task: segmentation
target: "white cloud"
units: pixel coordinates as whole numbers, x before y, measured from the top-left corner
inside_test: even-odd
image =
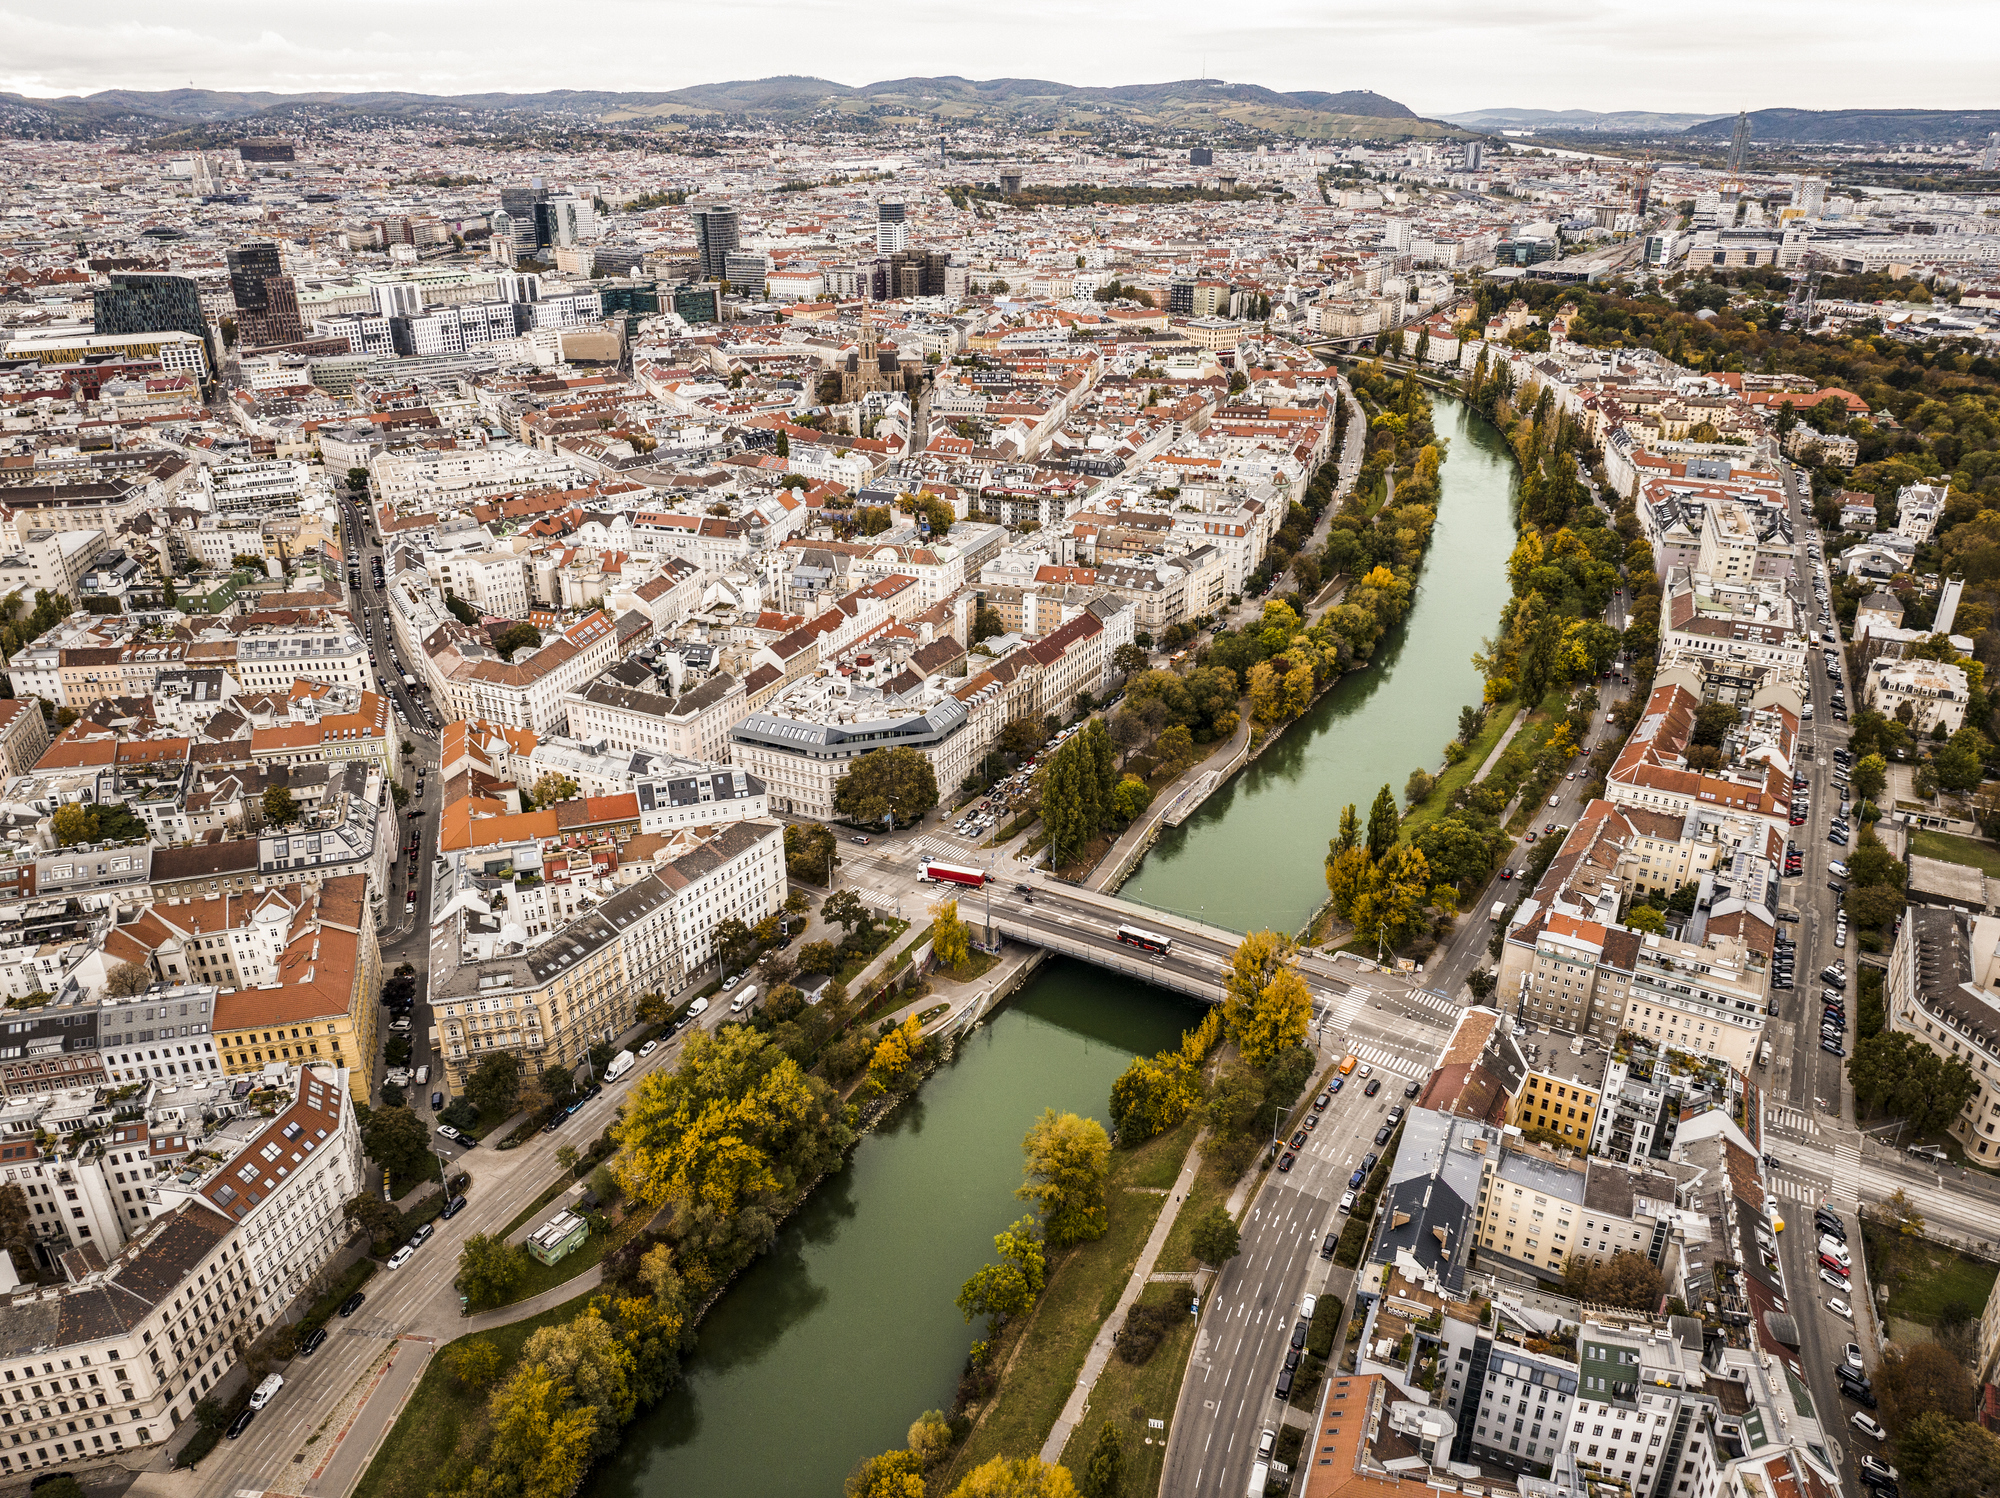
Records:
[[[1373,89],[1427,114],[1490,106],[1732,112],[1739,107],[1983,107],[1991,101],[1991,48],[1939,45],[1938,37],[1987,34],[1991,15],[1971,0],[1922,0],[1893,14],[1845,0],[1743,4],[1738,0],[1583,0],[1400,0],[1396,4],[1279,0],[1245,13],[1189,0],[1083,5],[1027,0],[998,11],[860,4],[858,0],[741,0],[709,7],[595,0],[556,7],[501,0],[475,5],[376,0],[278,9],[241,0],[188,0],[172,8],[121,0],[68,9],[45,1],[0,11],[0,89],[37,96],[188,87],[278,92],[393,90],[438,93],[576,88],[660,91],[725,79],[801,72],[854,84],[907,75],[1029,76],[1097,86],[1210,75],[1285,89]]]

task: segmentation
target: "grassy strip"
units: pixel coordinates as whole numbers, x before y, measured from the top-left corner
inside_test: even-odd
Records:
[[[545,1264],[530,1255],[526,1274],[504,1304],[514,1304],[529,1300],[574,1278],[595,1266],[639,1231],[644,1219],[643,1214],[632,1214],[605,1233],[592,1232],[583,1243],[553,1264]]]
[[[471,1338],[462,1338],[437,1350],[414,1392],[356,1487],[356,1498],[425,1498],[437,1476],[454,1458],[471,1456],[477,1451],[487,1428],[486,1403],[490,1390],[466,1390],[445,1368],[445,1353]],[[582,1295],[530,1318],[474,1334],[501,1349],[503,1368],[493,1387],[505,1384],[530,1334],[541,1327],[567,1324],[584,1308],[589,1295]]]
[[[949,1492],[973,1468],[997,1455],[1016,1457],[1037,1452],[1062,1411],[1100,1326],[1111,1315],[1167,1196],[1125,1188],[1177,1174],[1196,1129],[1192,1121],[1129,1152],[1115,1151],[1106,1187],[1107,1231],[1103,1237],[1056,1257],[1045,1292],[1032,1315],[1005,1336],[996,1365],[1007,1370],[982,1419],[955,1457],[936,1491]]]
[[[1400,831],[1406,841],[1414,837],[1415,833],[1445,815],[1458,791],[1471,782],[1517,714],[1513,706],[1496,706],[1487,712],[1485,722],[1461,762],[1447,767],[1436,783],[1431,794],[1403,818]]]
[[[1189,1272],[1199,1267],[1190,1247],[1193,1226],[1216,1205],[1224,1204],[1235,1182],[1219,1159],[1220,1151],[1212,1146],[1205,1151],[1200,1168],[1156,1261],[1155,1272]]]
[[[1898,1240],[1892,1230],[1864,1218],[1863,1230],[1867,1245],[1871,1280],[1892,1285],[1885,1313],[1890,1317],[1934,1326],[1947,1306],[1957,1303],[1976,1316],[1989,1297],[2000,1266],[1960,1256],[1955,1250],[1920,1239]]]
[[[891,917],[883,919],[876,929],[876,934],[879,938],[867,951],[851,955],[835,973],[834,980],[844,986],[849,985],[890,943],[909,929],[906,921]]]
[[[1124,1476],[1122,1492],[1147,1495],[1159,1491],[1168,1432],[1154,1432],[1147,1423],[1152,1418],[1171,1424],[1198,1325],[1196,1316],[1184,1316],[1174,1332],[1164,1337],[1150,1358],[1136,1368],[1114,1354],[1107,1362],[1092,1391],[1089,1410],[1066,1444],[1062,1461],[1073,1473],[1081,1473],[1106,1421],[1118,1424],[1124,1439]],[[1187,1297],[1187,1285],[1169,1283],[1147,1285],[1140,1296],[1143,1304],[1165,1303]]]
[[[575,1177],[565,1174],[542,1192],[535,1201],[521,1211],[497,1234],[503,1241],[531,1218],[540,1212],[556,1198],[576,1183]]]
[[[1909,834],[1909,851],[1917,856],[1978,868],[1990,877],[2000,878],[2000,848],[1980,840],[1929,829],[1912,829]]]

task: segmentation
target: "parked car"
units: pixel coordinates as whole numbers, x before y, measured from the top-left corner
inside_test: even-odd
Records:
[[[1351,1213],[1357,1199],[1357,1193],[1350,1189],[1343,1194],[1338,1205],[1338,1211],[1344,1214]]]
[[[1857,1372],[1865,1372],[1865,1363],[1860,1346],[1856,1343],[1852,1342],[1845,1345],[1844,1353],[1846,1365]]]
[[[1378,1094],[1382,1085],[1380,1078],[1369,1080],[1364,1090],[1364,1095],[1371,1098]]]
[[[1290,1150],[1283,1154],[1278,1163],[1277,1168],[1280,1173],[1289,1172],[1295,1163],[1296,1157]]]
[[[298,1355],[302,1357],[309,1357],[324,1343],[327,1337],[326,1329],[322,1326],[314,1329],[300,1346]]]
[[[392,1271],[398,1269],[408,1262],[414,1255],[415,1250],[406,1244],[394,1252],[387,1261],[387,1269]]]
[[[1374,1142],[1378,1147],[1385,1144],[1394,1131],[1394,1125],[1385,1123],[1378,1130],[1374,1138]]]
[[[254,1419],[257,1412],[254,1408],[245,1408],[230,1425],[226,1432],[227,1438],[233,1441],[242,1435]]]

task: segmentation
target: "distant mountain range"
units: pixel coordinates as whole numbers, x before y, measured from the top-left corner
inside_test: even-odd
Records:
[[[1492,131],[1556,129],[1626,133],[1676,132],[1711,119],[1710,115],[1699,113],[1662,113],[1639,111],[1600,112],[1585,110],[1557,110],[1514,108],[1491,108],[1444,115],[1445,120],[1472,129]]]
[[[238,135],[248,126],[285,131],[318,122],[346,126],[376,120],[487,127],[511,121],[523,127],[672,125],[750,118],[885,126],[997,122],[1015,126],[1085,126],[1111,118],[1130,124],[1192,132],[1235,125],[1312,138],[1396,138],[1460,135],[1449,124],[1421,118],[1406,106],[1368,90],[1279,92],[1256,85],[1204,79],[1094,89],[1035,79],[902,78],[857,88],[812,77],[789,76],[703,85],[665,92],[557,91],[439,96],[401,92],[274,94],[187,89],[152,92],[117,90],[47,100],[0,93],[0,128],[23,134],[85,134],[113,130],[171,131],[202,127]]]
[[[1936,144],[1965,139],[1980,139],[2000,126],[2000,110],[1821,110],[1771,109],[1750,112],[1753,144]],[[1735,115],[1682,114],[1635,111],[1610,112],[1498,108],[1453,113],[1442,117],[1453,124],[1481,131],[1529,130],[1637,134],[1683,133],[1697,140],[1728,142],[1734,129]]]

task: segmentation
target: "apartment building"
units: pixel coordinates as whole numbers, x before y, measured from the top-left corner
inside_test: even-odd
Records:
[[[231,621],[231,639],[198,641],[189,648],[188,664],[192,667],[217,667],[227,671],[241,693],[289,693],[297,680],[328,683],[359,691],[375,684],[368,662],[369,645],[350,619],[330,612],[307,624],[276,623],[268,615],[248,614]]]
[[[562,703],[570,734],[581,739],[601,740],[622,751],[659,753],[716,764],[729,759],[730,733],[749,711],[743,681],[723,670],[694,680],[676,668],[680,657],[669,654],[654,666],[635,659],[618,663],[582,689],[565,694]]]
[[[284,949],[267,981],[220,994],[215,1002],[214,1029],[217,1053],[228,1075],[260,1074],[268,1065],[322,1065],[352,1069],[361,1103],[372,1101],[369,1068],[374,1055],[382,973],[374,920],[366,907],[366,876],[351,874],[328,878],[313,889],[301,890]]]
[[[1593,1138],[1611,1052],[1598,1043],[1547,1030],[1542,1039],[1524,1045],[1530,1067],[1520,1089],[1510,1100],[1507,1123],[1560,1138],[1562,1142],[1584,1150]]]
[[[597,678],[619,658],[618,637],[612,619],[600,609],[546,638],[539,648],[505,663],[483,646],[456,639],[442,640],[436,653],[422,653],[435,692],[454,718],[481,719],[500,725],[530,729],[539,734],[562,732],[568,725],[564,698]]]
[[[588,482],[589,475],[565,455],[543,453],[528,447],[504,446],[461,448],[418,447],[376,454],[369,463],[375,495],[386,509],[422,508],[447,499],[458,503],[489,496],[509,496],[540,489],[568,490]]]
[[[1926,906],[1912,906],[1906,913],[1892,950],[1885,993],[1890,1030],[1909,1034],[1944,1059],[1964,1061],[1979,1085],[1949,1129],[1970,1157],[1991,1159],[2000,1156],[2000,918]]]
[[[469,555],[434,553],[426,557],[426,569],[433,585],[449,596],[457,597],[483,614],[512,619],[525,618],[531,605],[528,568],[524,554],[503,550],[488,550]]]
[[[113,1086],[152,1082],[181,1087],[221,1072],[213,1031],[219,990],[213,982],[188,982],[169,979],[146,993],[128,997],[105,995],[98,1001],[96,1044],[105,1076]]]
[[[34,701],[8,700],[0,703],[0,768],[8,776],[27,774],[51,743],[48,721]]]
[[[303,682],[287,684],[284,715],[274,715],[268,726],[253,726],[250,735],[250,757],[255,764],[291,766],[361,764],[390,780],[400,768],[402,731],[392,720],[389,697],[358,688],[331,688]]]
[[[1510,1138],[1484,1162],[1479,1207],[1474,1229],[1482,1268],[1498,1266],[1545,1280],[1560,1280],[1572,1258],[1599,1265],[1620,1252],[1640,1253],[1659,1267],[1670,1233],[1679,1190],[1673,1176],[1588,1160],[1581,1154],[1558,1153],[1538,1144]]]
[[[1861,697],[1868,707],[1889,717],[1902,718],[1915,734],[1924,735],[1941,725],[1948,735],[1963,727],[1970,697],[1967,673],[1958,665],[1919,658],[1893,660],[1879,656],[1869,663]]]

